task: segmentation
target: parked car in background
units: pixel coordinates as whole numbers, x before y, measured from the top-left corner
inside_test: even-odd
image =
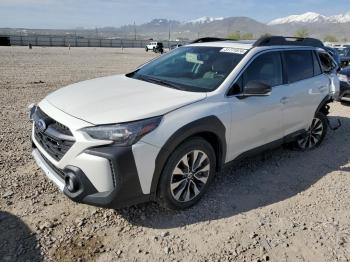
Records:
[[[148,52],[150,50],[156,53],[161,53],[161,55],[164,51],[163,43],[159,42],[150,42],[145,48],[146,52]]]
[[[147,53],[150,49],[152,52],[157,45],[157,42],[150,42],[147,46],[146,44],[145,50]]]
[[[340,71],[338,75],[340,82],[340,90],[339,99],[337,99],[341,102],[344,102],[348,104],[350,103],[350,66],[348,66]]]
[[[77,202],[103,207],[118,208],[149,201],[156,201],[165,208],[184,209],[196,204],[206,192],[216,173],[231,161],[287,143],[301,150],[310,150],[320,146],[327,133],[329,105],[333,100],[330,76],[336,68],[330,57],[316,39],[287,38],[276,36],[266,36],[252,43],[222,40],[208,42],[204,40],[179,48],[147,63],[127,75],[115,75],[73,84],[52,93],[31,109],[33,157],[44,172],[66,196]]]
[[[337,50],[334,48],[327,46],[325,46],[324,49],[332,56],[334,60],[337,64],[339,67],[340,69],[341,65],[341,61],[340,56]]]
[[[340,46],[342,47],[337,47],[335,48],[337,51],[340,57],[341,65],[342,68],[350,65],[350,47],[346,46]]]
[[[164,50],[164,48],[163,43],[158,42],[156,46],[155,46],[153,50],[155,53],[159,53],[163,54]]]

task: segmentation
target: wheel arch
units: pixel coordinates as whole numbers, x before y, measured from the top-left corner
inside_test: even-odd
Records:
[[[326,117],[329,113],[329,108],[330,108],[328,104],[334,101],[332,99],[330,96],[326,96],[321,102],[318,107],[315,113],[315,114],[319,112],[323,113]]]
[[[185,141],[194,137],[200,137],[204,139],[211,144],[215,152],[216,156],[216,170],[219,171],[225,163],[227,143],[226,145],[226,129],[222,122],[215,116],[209,116],[197,120],[185,125],[177,130],[167,141],[163,146],[157,156],[155,162],[155,169],[152,180],[151,187],[151,194],[154,196],[157,190],[159,181],[165,165],[172,152],[180,145]]]

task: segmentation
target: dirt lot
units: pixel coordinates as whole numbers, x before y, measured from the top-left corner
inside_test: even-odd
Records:
[[[330,131],[322,147],[310,152],[297,152],[281,148],[227,167],[217,176],[208,193],[200,203],[192,209],[181,212],[166,211],[151,203],[120,210],[106,210],[73,203],[59,192],[44,176],[42,171],[37,168],[30,154],[30,124],[27,119],[26,108],[30,103],[38,102],[50,92],[67,84],[96,77],[126,72],[155,56],[142,50],[131,50],[82,48],[69,50],[65,48],[41,48],[1,47],[0,52],[0,129],[0,261],[92,261],[113,261],[118,259],[132,261],[327,261],[350,261],[350,108],[337,103],[332,106],[331,120],[341,119],[344,125],[337,132]]]

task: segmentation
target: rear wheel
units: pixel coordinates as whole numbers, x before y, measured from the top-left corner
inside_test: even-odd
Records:
[[[319,146],[322,142],[327,133],[327,126],[328,128],[327,120],[326,116],[320,112],[318,112],[313,119],[310,127],[305,135],[296,141],[296,145],[299,149],[304,150],[310,150],[315,148]]]
[[[194,138],[185,142],[181,145],[172,153],[163,170],[158,190],[158,201],[161,206],[171,209],[184,209],[193,205],[198,202],[207,189],[214,175],[216,159],[214,151],[211,145],[205,140],[201,138]]]

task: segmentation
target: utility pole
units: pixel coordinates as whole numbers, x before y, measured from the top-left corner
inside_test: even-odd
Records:
[[[171,34],[171,23],[169,23],[169,29],[168,42],[168,47],[170,50],[170,46]]]
[[[171,39],[171,25],[169,22],[169,30],[168,34],[169,32],[168,37],[169,42]]]
[[[134,40],[136,40],[136,24],[134,20]]]

